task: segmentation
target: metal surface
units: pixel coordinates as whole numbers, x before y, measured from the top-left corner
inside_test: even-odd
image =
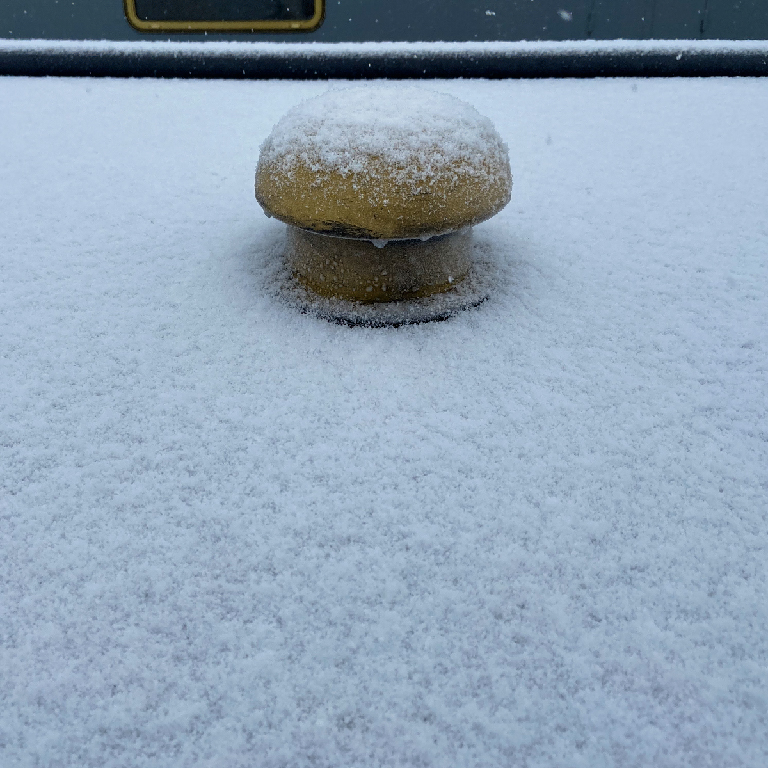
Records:
[[[324,22],[316,31],[299,33],[302,40],[318,42],[410,41],[483,41],[623,39],[768,39],[768,3],[763,0],[570,0],[424,0],[328,0]],[[0,5],[0,38],[23,39],[135,40],[156,38],[157,33],[141,32],[131,28],[123,11],[123,0],[4,0]],[[249,35],[235,34],[208,35],[206,39],[233,40],[296,41],[296,33],[260,31]],[[156,9],[179,4],[180,0],[137,0]],[[267,15],[271,4],[277,9],[279,0],[248,0],[255,7],[262,4]],[[177,40],[201,39],[199,35],[175,34]],[[224,11],[236,0],[221,0]],[[216,0],[204,0],[212,8]]]

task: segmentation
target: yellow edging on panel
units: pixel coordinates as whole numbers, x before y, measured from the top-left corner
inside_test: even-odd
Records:
[[[231,32],[308,32],[316,30],[323,23],[325,7],[325,0],[314,0],[315,11],[311,19],[303,20],[296,20],[206,21],[152,21],[140,19],[136,13],[135,0],[124,0],[124,8],[126,17],[131,26],[141,32],[210,32],[214,33]]]

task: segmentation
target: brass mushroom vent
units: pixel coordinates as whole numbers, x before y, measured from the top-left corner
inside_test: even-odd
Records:
[[[322,297],[357,302],[392,302],[417,299],[456,288],[471,268],[471,227],[493,216],[509,202],[512,184],[507,148],[491,122],[468,104],[451,96],[414,87],[370,86],[332,91],[294,107],[277,123],[261,148],[256,174],[256,198],[267,214],[289,224],[287,258],[298,282]]]

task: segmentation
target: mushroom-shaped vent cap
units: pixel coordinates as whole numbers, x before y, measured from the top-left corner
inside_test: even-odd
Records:
[[[277,124],[261,148],[256,175],[256,197],[266,213],[296,227],[330,235],[366,239],[409,239],[447,233],[481,222],[499,211],[509,202],[512,183],[507,147],[489,120],[478,113],[472,106],[451,96],[414,87],[370,86],[333,91],[300,104],[288,112]]]

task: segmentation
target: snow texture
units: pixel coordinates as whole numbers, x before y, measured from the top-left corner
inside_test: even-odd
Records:
[[[386,168],[386,175],[397,183],[397,189],[412,195],[427,194],[437,178],[471,179],[484,186],[508,185],[509,161],[507,148],[491,122],[468,103],[449,95],[413,86],[372,84],[368,86],[335,89],[297,105],[280,119],[261,148],[259,162],[287,177],[298,165],[320,174],[335,174],[375,184],[378,169]]]
[[[168,40],[118,41],[32,40],[0,39],[0,51],[32,50],[43,52],[71,53],[98,52],[111,55],[138,52],[167,52],[189,54],[197,53],[202,57],[215,54],[246,55],[260,54],[273,55],[284,55],[291,58],[329,54],[363,54],[370,55],[438,53],[517,54],[578,54],[624,52],[642,53],[677,52],[694,55],[701,53],[768,52],[768,41],[760,40],[614,40],[536,41],[430,42],[296,43],[236,42],[181,42]]]
[[[347,328],[299,313],[277,300],[265,275],[283,226],[264,217],[253,198],[253,171],[260,144],[288,108],[327,89],[324,83],[42,79],[0,78],[0,466],[0,766],[301,768],[305,766],[762,767],[768,764],[768,356],[767,79],[442,82],[432,86],[469,102],[492,120],[512,150],[516,192],[506,210],[474,231],[483,254],[498,261],[499,281],[487,302],[446,322],[387,329]]]

